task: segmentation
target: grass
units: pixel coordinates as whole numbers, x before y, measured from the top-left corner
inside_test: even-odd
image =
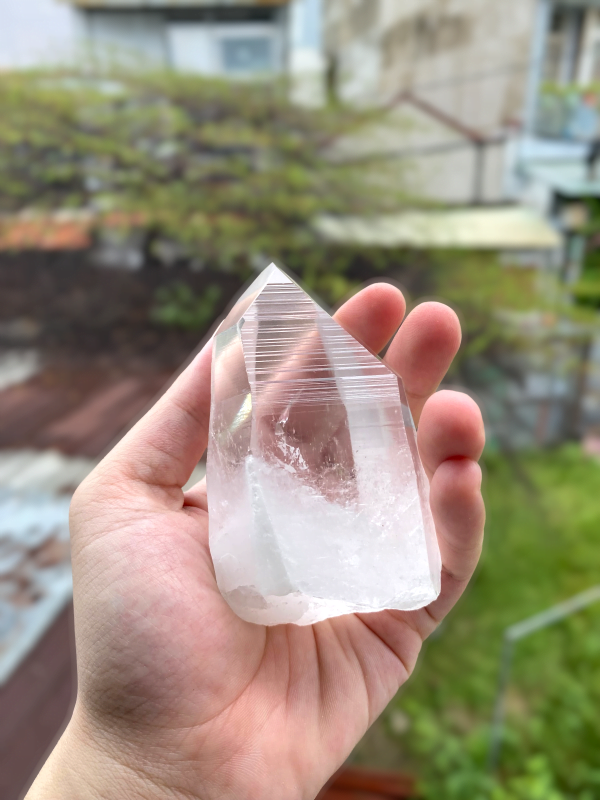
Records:
[[[358,761],[373,749],[374,736],[381,738],[381,728],[387,733],[384,751],[389,766],[391,753],[396,752],[397,766],[409,764],[421,776],[425,798],[509,800],[600,799],[600,724],[600,603],[518,644],[507,702],[508,717],[500,767],[497,776],[490,776],[486,766],[490,723],[495,697],[504,628],[600,582],[600,465],[582,454],[579,445],[569,445],[551,452],[485,458],[485,491],[488,513],[484,554],[473,583],[436,637],[428,642],[417,672],[389,707],[375,734],[371,734],[355,754]]]

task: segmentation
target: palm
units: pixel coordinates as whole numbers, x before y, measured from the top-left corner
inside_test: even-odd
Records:
[[[337,767],[412,670],[422,641],[459,595],[474,566],[478,551],[482,516],[475,463],[481,447],[481,424],[474,404],[463,396],[438,395],[424,413],[419,443],[432,483],[432,503],[445,564],[442,595],[431,608],[412,613],[390,612],[340,617],[311,627],[283,626],[266,628],[244,622],[233,613],[217,590],[208,547],[208,517],[203,483],[185,495],[180,490],[205,445],[209,351],[205,351],[163,399],[102,464],[79,492],[73,511],[74,564],[80,694],[77,713],[98,720],[110,732],[125,730],[129,756],[152,752],[156,762],[145,766],[150,776],[185,796],[219,797],[242,776],[245,794],[230,796],[311,798]],[[352,299],[339,313],[341,323],[373,349],[381,349],[401,318],[399,292],[379,284]],[[435,334],[451,358],[453,352],[451,312],[432,304],[444,330]],[[410,351],[399,333],[387,357],[410,360]],[[410,374],[405,380],[418,417],[426,392],[410,391]],[[434,389],[442,375],[438,364],[421,378]],[[445,438],[438,430],[447,414]],[[213,791],[205,786],[208,772],[212,777]],[[175,753],[177,768],[168,772]]]

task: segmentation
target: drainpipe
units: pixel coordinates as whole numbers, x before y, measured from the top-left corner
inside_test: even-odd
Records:
[[[534,135],[538,99],[543,76],[544,60],[553,4],[552,0],[537,0],[535,15],[532,49],[527,79],[526,96],[523,123],[523,133],[530,136]]]
[[[483,139],[473,139],[474,155],[474,174],[473,197],[472,201],[474,205],[479,205],[483,203],[484,199],[485,158],[486,152],[486,141]]]

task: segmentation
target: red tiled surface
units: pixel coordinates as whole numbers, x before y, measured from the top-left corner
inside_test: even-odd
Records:
[[[32,777],[70,715],[75,695],[75,681],[72,606],[69,606],[7,684],[0,689],[0,799],[5,800],[19,800]]]
[[[90,222],[77,220],[57,220],[51,216],[28,219],[13,219],[0,222],[0,250],[79,250],[88,248],[91,244]]]
[[[337,789],[332,788],[326,791],[326,793],[320,796],[319,800],[391,800],[391,796],[371,793],[367,793],[360,791]]]
[[[0,392],[0,448],[55,448],[72,455],[97,458],[116,440],[156,397],[169,378],[168,374],[160,373],[123,377],[112,377],[101,371],[70,368],[45,372],[24,383]],[[42,640],[5,686],[0,688],[0,800],[18,800],[35,774],[46,753],[54,742],[69,715],[74,696],[75,667],[72,625],[72,610],[71,606],[50,629]]]
[[[341,769],[319,796],[318,800],[409,800],[416,798],[415,779],[412,775],[401,773],[380,771],[348,766]]]
[[[92,246],[92,235],[94,227],[125,229],[143,225],[145,216],[140,213],[113,212],[100,216],[89,213],[79,213],[59,212],[42,214],[5,216],[0,219],[0,251],[25,251],[29,250],[62,251],[85,250]]]
[[[104,451],[121,431],[146,408],[164,384],[167,376],[160,375],[143,378],[128,378],[120,379],[94,394],[81,405],[48,425],[35,439],[38,447],[54,447],[66,453],[94,457]]]
[[[67,454],[85,456],[93,458],[99,456],[151,402],[168,380],[169,374],[162,373],[116,378],[108,378],[100,372],[74,370],[43,373],[24,383],[0,392],[0,448],[32,447],[42,449],[55,448]]]

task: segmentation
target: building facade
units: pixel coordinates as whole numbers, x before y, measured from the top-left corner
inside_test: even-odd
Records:
[[[524,84],[535,14],[535,0],[506,0],[502,3],[491,3],[487,0],[404,0],[400,3],[393,0],[327,0],[325,7],[326,50],[335,65],[341,97],[347,100],[376,98],[388,103],[407,90],[482,132],[493,132],[503,123],[517,119],[524,103]]]
[[[299,76],[298,91],[302,93],[302,78],[306,87],[314,73],[322,73],[321,42],[321,0],[219,0],[29,0],[25,3],[16,3],[12,0],[0,0],[0,69],[26,68],[43,64],[81,62],[90,57],[107,59],[140,67],[163,68],[209,76],[236,77],[272,75],[288,72]]]
[[[600,82],[600,0],[506,0],[502,4],[483,0],[326,0],[324,18],[325,50],[328,61],[330,86],[342,101],[401,105],[413,126],[413,140],[425,142],[423,146],[414,145],[407,154],[415,164],[415,182],[430,198],[461,204],[472,202],[501,202],[531,197],[538,192],[527,176],[529,162],[572,159],[582,163],[587,148],[600,129],[594,83]]]
[[[213,76],[224,75],[229,76],[282,72],[285,66],[286,40],[288,30],[288,4],[284,2],[234,4],[230,3],[208,4],[201,2],[166,2],[161,5],[143,2],[120,2],[101,0],[74,0],[73,5],[81,21],[83,39],[94,52],[113,57],[118,60],[132,58],[151,67],[171,67],[179,71]]]

